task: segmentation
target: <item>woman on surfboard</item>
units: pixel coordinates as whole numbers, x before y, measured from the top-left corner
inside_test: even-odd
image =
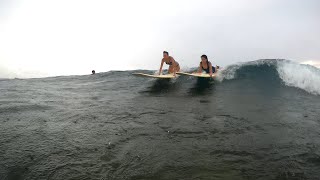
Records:
[[[210,77],[212,77],[213,73],[214,73],[218,70],[216,69],[219,69],[219,66],[214,67],[210,61],[208,61],[208,59],[206,55],[202,55],[201,58],[201,60],[198,71],[196,72],[198,73],[202,73],[202,71],[204,71],[209,74],[210,74]]]
[[[163,58],[161,62],[160,70],[159,71],[159,75],[162,74],[162,68],[164,63],[167,63],[165,64],[169,65],[168,73],[171,74],[172,72],[175,76],[175,73],[180,71],[180,67],[178,62],[174,60],[174,58],[168,55],[170,54],[166,51],[163,51]]]

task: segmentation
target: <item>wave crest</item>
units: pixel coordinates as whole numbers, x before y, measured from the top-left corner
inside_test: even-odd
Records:
[[[299,88],[315,95],[320,95],[320,69],[310,65],[300,64],[292,61],[280,59],[262,59],[264,60],[259,60],[235,64],[228,66],[219,73],[217,80],[221,81],[228,80],[255,78],[263,78],[269,80],[275,81],[278,79],[282,81],[284,85]]]

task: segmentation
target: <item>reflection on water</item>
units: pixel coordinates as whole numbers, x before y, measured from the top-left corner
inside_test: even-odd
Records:
[[[189,94],[194,95],[207,95],[212,93],[214,91],[212,91],[214,87],[213,84],[214,86],[214,81],[210,79],[204,78],[197,78],[196,82],[193,86],[191,89],[190,87]]]
[[[152,94],[156,94],[167,93],[175,90],[176,86],[177,86],[175,82],[173,80],[169,79],[156,79],[152,84],[146,91],[142,91],[144,92]]]

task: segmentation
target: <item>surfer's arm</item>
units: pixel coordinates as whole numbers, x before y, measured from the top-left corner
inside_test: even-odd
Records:
[[[209,70],[210,76],[211,78],[213,73],[212,64],[211,63],[207,64],[209,65]]]
[[[162,72],[162,69],[164,61],[163,59],[162,59],[159,71],[159,76]]]

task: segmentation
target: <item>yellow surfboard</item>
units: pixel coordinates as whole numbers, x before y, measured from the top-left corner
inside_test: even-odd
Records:
[[[177,72],[176,74],[188,76],[198,77],[203,78],[210,78],[210,75],[206,73],[191,73]],[[212,76],[213,77],[217,76],[216,75],[215,72]]]
[[[133,73],[133,75],[143,77],[155,78],[162,79],[170,79],[175,78],[177,77],[172,74],[158,75],[151,74],[137,73]]]

